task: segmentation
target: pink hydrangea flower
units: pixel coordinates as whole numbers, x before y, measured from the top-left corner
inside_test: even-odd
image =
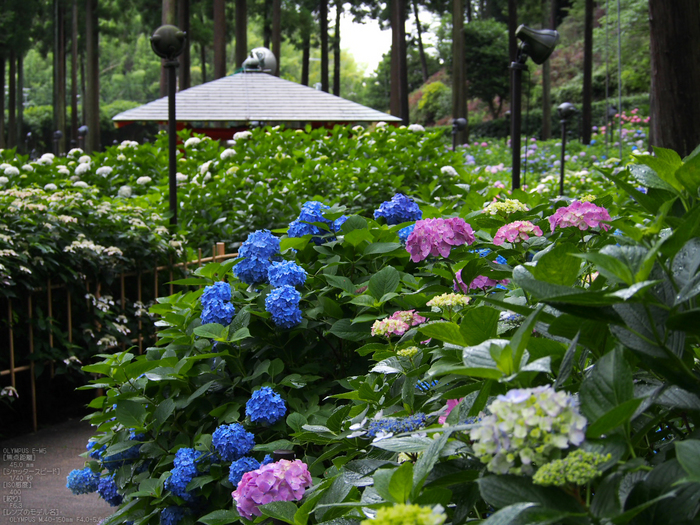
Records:
[[[276,462],[263,465],[259,469],[245,473],[232,495],[236,503],[238,512],[248,520],[252,520],[256,516],[262,516],[257,506],[275,501],[289,501],[300,500],[303,496],[306,488],[311,486],[312,480],[306,464],[299,460],[290,461],[282,459]]]
[[[453,409],[459,405],[463,398],[457,399],[451,399],[447,400],[447,409],[444,415],[438,418],[439,424],[445,424],[447,418]]]
[[[407,311],[398,311],[391,315],[389,319],[397,319],[402,321],[410,326],[416,326],[425,322],[427,319],[419,314],[415,313],[415,310],[409,310]]]
[[[371,335],[374,336],[378,335],[390,337],[392,334],[402,336],[411,326],[406,322],[399,318],[394,318],[393,316],[384,319],[375,321],[371,329]]]
[[[463,281],[461,277],[461,270],[456,271],[456,281],[454,281],[454,288],[456,292],[460,290],[464,293],[469,293],[470,290],[477,290],[489,288],[499,285],[505,286],[511,282],[507,279],[497,280],[482,275],[475,278],[468,286]]]
[[[411,256],[413,262],[423,261],[428,255],[448,257],[453,246],[473,243],[475,238],[471,226],[460,218],[451,218],[447,219],[437,218],[416,221],[414,229],[407,239],[406,247]]]
[[[552,233],[558,225],[560,228],[569,227],[576,227],[583,231],[589,228],[599,227],[604,230],[608,230],[610,226],[600,221],[611,221],[609,213],[605,208],[597,206],[590,202],[574,201],[570,206],[559,208],[549,219],[551,229]]]
[[[493,244],[500,246],[506,241],[513,243],[528,240],[530,235],[541,236],[543,235],[541,228],[528,221],[516,221],[500,227],[493,239]]]

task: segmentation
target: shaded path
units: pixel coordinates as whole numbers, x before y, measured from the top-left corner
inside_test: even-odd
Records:
[[[0,442],[0,524],[27,523],[88,523],[97,524],[116,510],[108,504],[95,493],[75,496],[66,487],[66,477],[74,469],[83,469],[85,460],[78,455],[83,453],[88,440],[94,433],[88,422],[73,419],[29,434]]]

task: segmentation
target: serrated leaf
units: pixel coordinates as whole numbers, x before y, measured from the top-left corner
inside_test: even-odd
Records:
[[[395,292],[400,282],[400,276],[398,271],[391,266],[387,266],[373,275],[370,279],[368,285],[368,291],[375,299],[380,300],[385,294]]]

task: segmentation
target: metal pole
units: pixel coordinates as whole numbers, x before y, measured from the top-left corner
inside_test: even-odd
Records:
[[[520,154],[521,132],[521,97],[522,71],[526,69],[526,65],[516,61],[511,64],[512,78],[511,115],[511,137],[512,159],[512,190],[520,189]]]
[[[168,123],[169,145],[169,206],[171,214],[170,225],[177,225],[176,160],[176,142],[177,138],[176,131],[176,70],[179,64],[177,60],[167,60],[164,65],[168,70]]]
[[[560,196],[563,196],[564,192],[564,183],[565,161],[566,135],[566,120],[562,119],[560,122],[562,133],[561,161],[560,170]]]

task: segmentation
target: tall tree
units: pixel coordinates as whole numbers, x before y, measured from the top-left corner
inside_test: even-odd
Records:
[[[247,0],[236,0],[235,5],[235,60],[237,69],[241,67],[248,54],[247,43]]]
[[[78,24],[78,7],[77,0],[73,0],[72,5],[72,19],[71,42],[71,138],[77,141],[78,127],[78,38],[79,31]]]
[[[675,150],[683,157],[689,155],[700,142],[700,53],[700,3],[696,0],[649,0],[651,72],[650,117],[650,144]]]
[[[17,61],[15,49],[10,49],[9,60],[9,74],[8,107],[9,111],[8,120],[8,147],[11,148],[17,147],[17,123],[16,118],[17,96],[17,88],[16,84],[17,74]]]
[[[344,10],[343,5],[343,0],[336,0],[336,8],[335,29],[333,39],[334,74],[333,77],[333,94],[340,97],[341,58],[340,33],[340,24],[342,15]]]
[[[424,49],[422,35],[422,29],[419,17],[418,5],[417,0],[412,0],[412,4],[416,26],[417,32],[417,41],[418,45],[421,64],[421,69],[423,77],[424,82],[427,82],[428,78],[428,73],[427,62]]]
[[[281,0],[273,0],[272,7],[272,53],[274,54],[277,61],[277,66],[276,70],[272,72],[275,76],[279,76],[281,57]]]
[[[179,58],[179,66],[178,70],[179,82],[179,90],[183,90],[188,89],[191,85],[191,56],[190,52],[191,44],[190,13],[190,0],[178,0],[177,8],[178,18],[178,28],[186,34],[187,41],[183,52]]]
[[[329,60],[328,37],[328,0],[319,0],[319,27],[321,50],[321,90],[327,93],[329,92]]]
[[[85,143],[85,148],[88,153],[97,152],[100,147],[100,112],[99,95],[100,91],[99,74],[99,29],[98,0],[86,0],[85,8],[86,26],[86,71],[85,120],[89,130]]]
[[[391,90],[390,109],[392,115],[400,117],[406,126],[409,121],[408,87],[407,64],[407,51],[405,30],[406,12],[406,0],[391,0],[391,19],[392,37],[391,60]]]
[[[581,140],[583,144],[590,144],[592,129],[592,81],[593,59],[593,22],[594,0],[585,0],[584,19],[584,44],[583,67],[583,95],[582,99],[581,130]]]
[[[213,0],[214,41],[213,39],[214,57],[214,79],[223,78],[226,74],[226,29],[225,6],[225,0]]]
[[[3,94],[0,97],[0,148],[4,149],[6,147],[5,134],[5,99],[4,95],[5,91],[5,72],[6,58],[4,54],[4,50],[0,48],[0,94]]]
[[[64,152],[67,138],[66,119],[66,65],[65,27],[64,20],[65,14],[63,4],[61,0],[54,0],[54,83],[54,131],[60,131],[62,135],[57,144],[58,148],[57,154]]]
[[[467,118],[467,95],[466,72],[465,47],[464,40],[464,13],[463,0],[453,0],[453,53],[452,76],[452,94],[453,118]],[[467,142],[468,138],[468,129],[457,131],[456,144],[463,144]]]

